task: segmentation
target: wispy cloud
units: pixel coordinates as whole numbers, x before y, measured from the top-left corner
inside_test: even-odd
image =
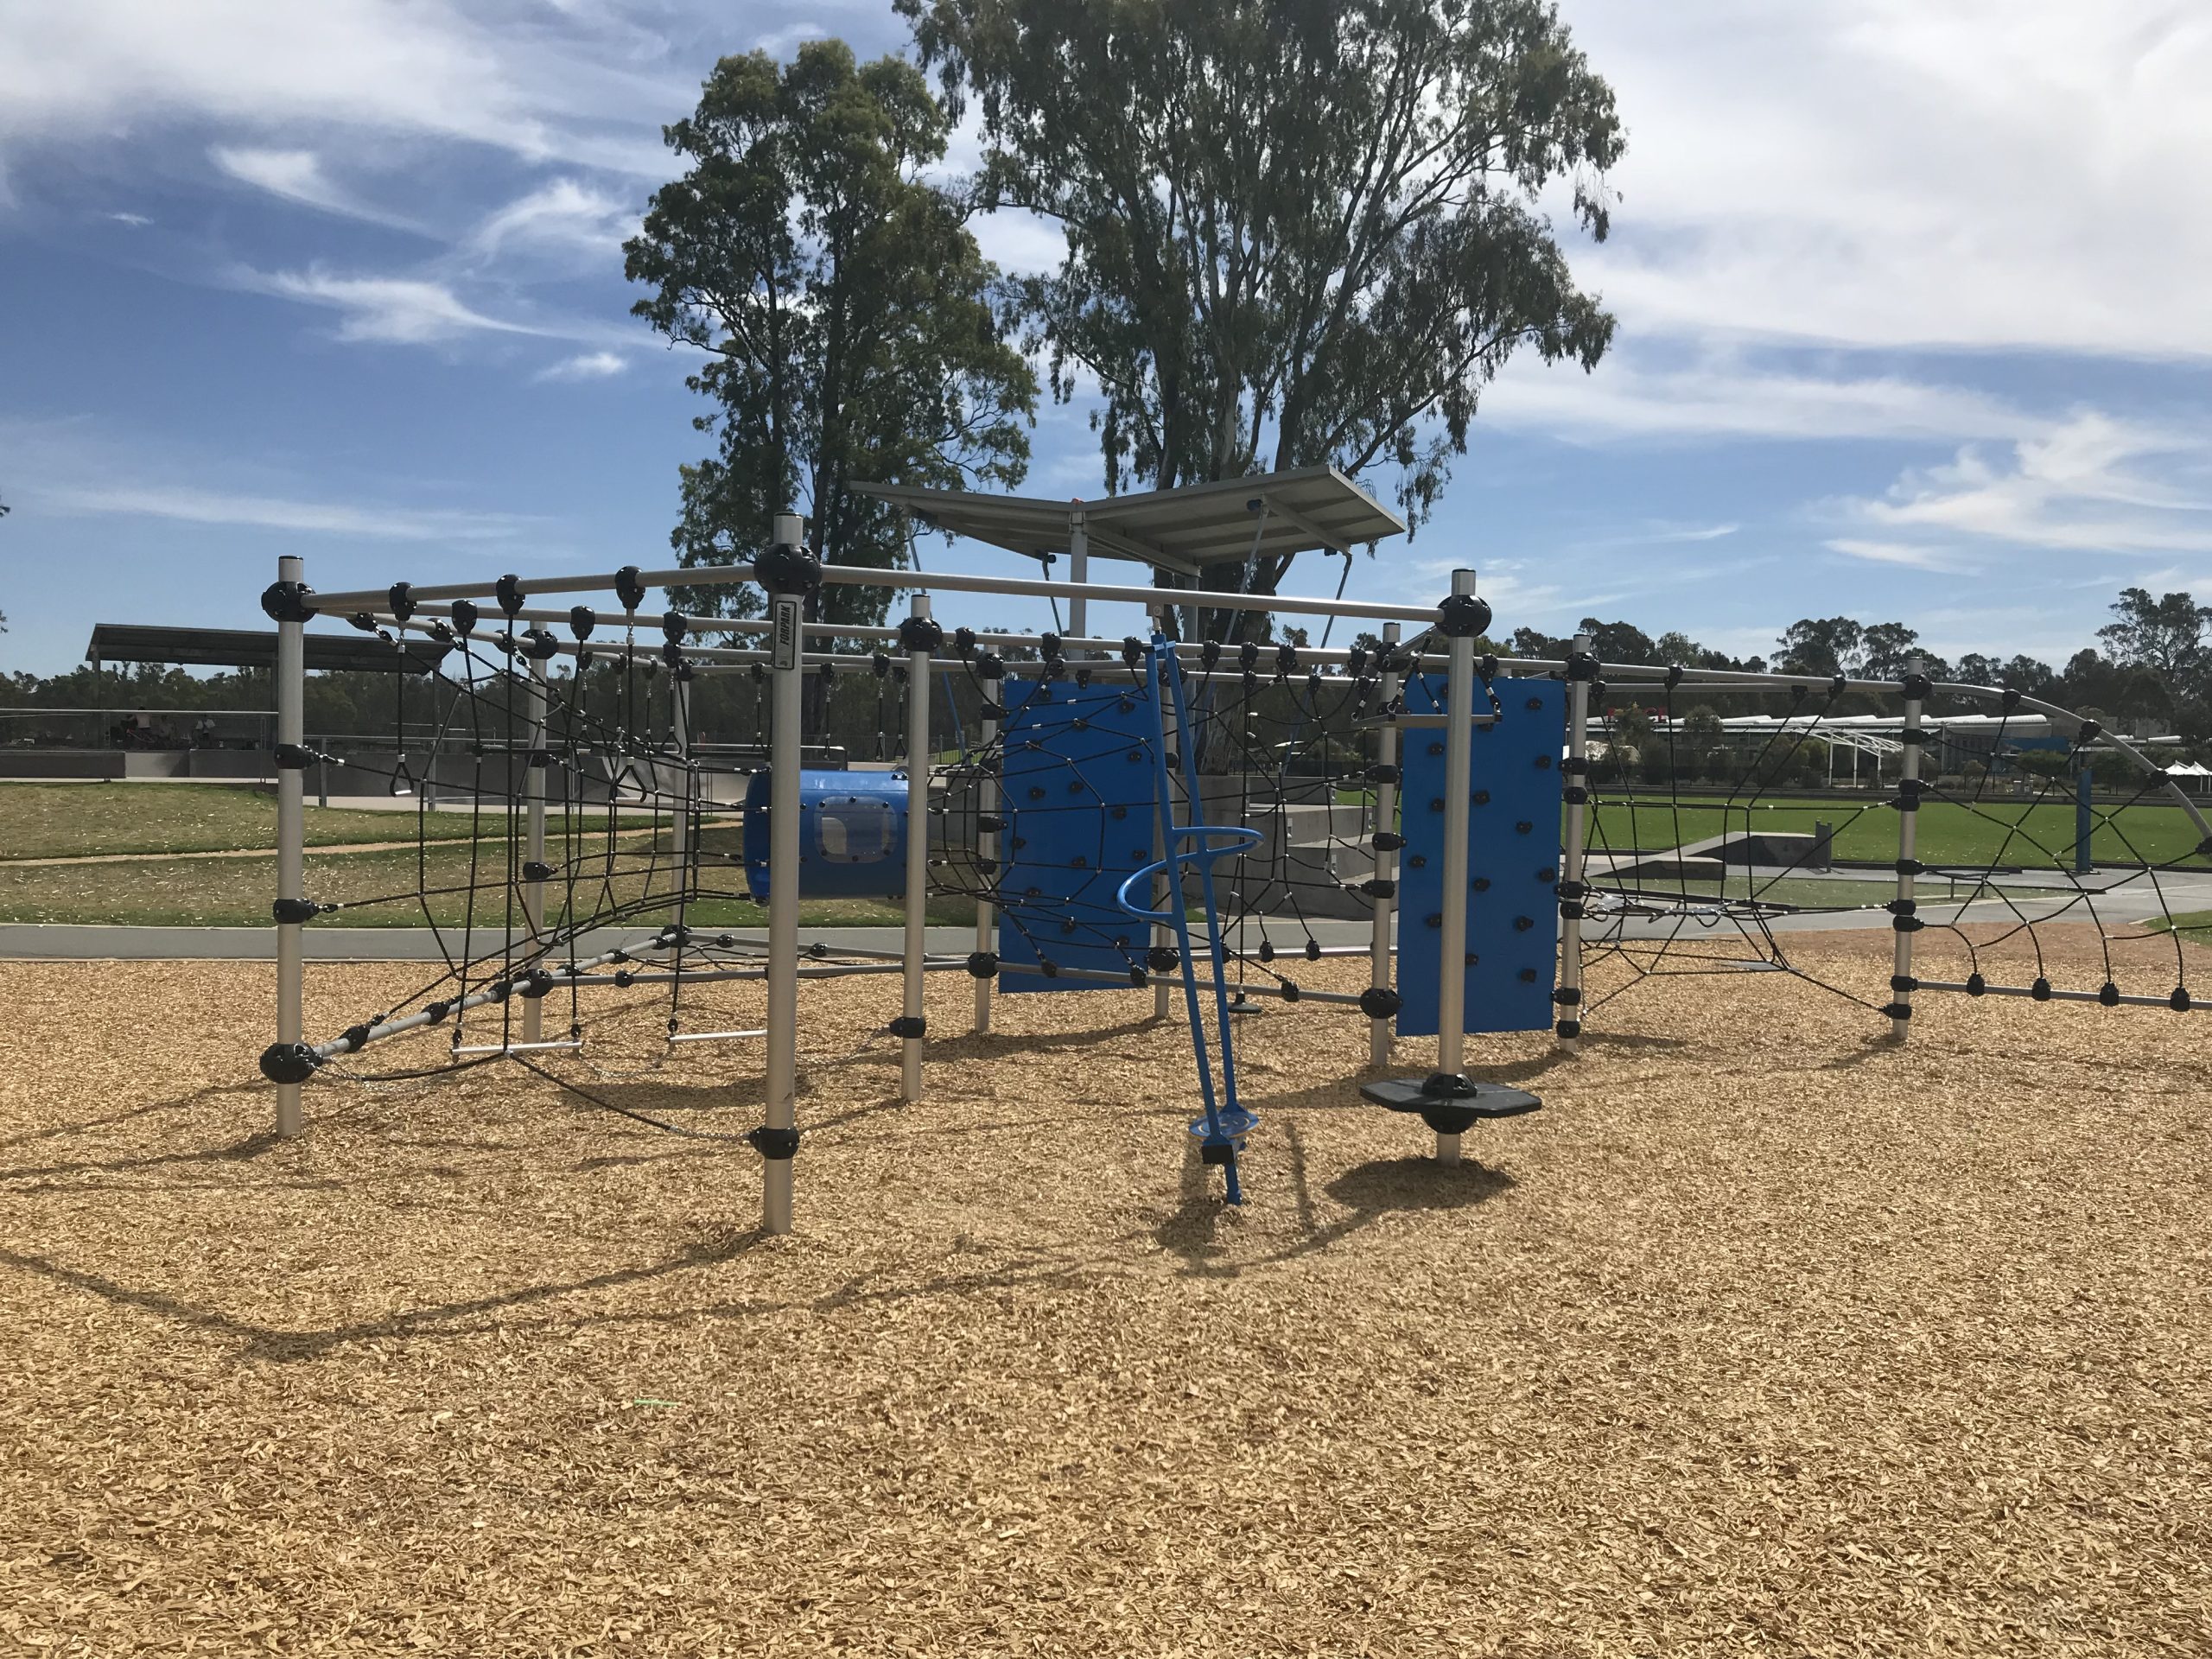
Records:
[[[312,149],[245,148],[216,145],[210,148],[209,157],[220,170],[234,178],[286,200],[328,213],[410,231],[418,228],[410,221],[354,199],[326,175],[320,155]]]
[[[538,382],[570,382],[603,379],[625,372],[630,365],[630,360],[619,353],[603,350],[582,353],[559,361],[538,372],[532,378]]]
[[[580,254],[597,260],[616,251],[634,226],[638,212],[629,201],[572,178],[558,178],[493,212],[468,238],[468,251],[483,259],[512,249]]]
[[[2198,488],[2212,460],[2212,445],[2198,435],[2171,432],[2090,410],[2079,411],[2045,434],[2017,442],[2005,454],[1979,445],[1961,448],[1949,464],[1907,472],[1884,498],[1848,504],[1865,523],[1886,529],[1942,534],[1951,538],[2059,550],[2118,553],[2212,552],[2212,501]]]
[[[116,211],[107,213],[103,217],[131,228],[140,228],[150,226],[155,222],[150,217],[132,212]]]
[[[315,268],[305,271],[247,276],[247,284],[284,297],[334,309],[342,314],[338,337],[347,341],[415,344],[438,342],[480,333],[543,335],[551,330],[491,317],[469,307],[444,283],[428,279],[380,276],[341,276]]]
[[[447,509],[421,509],[289,499],[162,484],[115,483],[95,486],[70,486],[40,492],[41,508],[57,514],[152,517],[202,524],[224,525],[413,542],[478,542],[506,540],[531,522],[520,515]]]
[[[1828,539],[1824,545],[1829,550],[1852,559],[1936,572],[1963,573],[1977,567],[1950,551],[1909,543],[1847,537]]]

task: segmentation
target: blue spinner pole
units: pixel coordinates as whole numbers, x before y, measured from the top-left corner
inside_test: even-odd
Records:
[[[1181,679],[1173,652],[1161,634],[1154,632],[1148,655],[1148,683],[1160,730],[1155,753],[1156,807],[1165,857],[1160,863],[1134,873],[1123,883],[1117,899],[1131,915],[1168,921],[1175,932],[1205,1116],[1189,1126],[1194,1135],[1202,1133],[1203,1160],[1224,1166],[1228,1203],[1242,1204],[1236,1152],[1258,1121],[1237,1104],[1230,1018],[1228,1013],[1224,955],[1211,866],[1215,859],[1259,841],[1258,833],[1242,827],[1174,824],[1167,752],[1170,739],[1166,716],[1171,700],[1179,731],[1185,726],[1186,710]],[[1221,1051],[1222,1080],[1217,1097],[1202,1017],[1188,916],[1181,898],[1180,866],[1194,863],[1199,868]],[[1130,887],[1164,870],[1168,877],[1168,896],[1163,910],[1145,909],[1129,897]],[[1185,785],[1194,812],[1202,803],[1194,758],[1185,743],[1182,760]],[[1189,850],[1179,850],[1179,843],[1193,839],[1199,844]],[[1212,845],[1215,837],[1226,838],[1224,845]]]

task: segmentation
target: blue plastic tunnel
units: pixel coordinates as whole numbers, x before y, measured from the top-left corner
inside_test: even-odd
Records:
[[[800,773],[799,894],[804,898],[903,896],[909,782],[904,771],[880,772],[803,768]],[[753,775],[747,788],[743,850],[748,892],[764,902],[770,894],[770,770]]]

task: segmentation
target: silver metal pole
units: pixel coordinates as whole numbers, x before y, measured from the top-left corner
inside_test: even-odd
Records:
[[[1084,514],[1077,510],[1070,514],[1069,570],[1071,582],[1079,588],[1088,583],[1088,538]],[[1083,638],[1088,634],[1088,600],[1079,594],[1069,600],[1067,614],[1068,632],[1071,637]]]
[[[1587,895],[1585,887],[1587,800],[1589,680],[1576,677],[1571,660],[1567,690],[1567,753],[1564,768],[1566,803],[1560,875],[1561,899],[1558,976],[1562,1013],[1556,1027],[1559,1047],[1571,1053],[1579,1048],[1581,1032],[1582,964],[1581,932]],[[1573,658],[1588,654],[1592,641],[1587,633],[1577,633],[1571,645]]]
[[[1914,657],[1906,664],[1908,692],[1904,703],[1897,804],[1899,823],[1896,900],[1893,909],[1894,944],[1891,1030],[1892,1039],[1903,1043],[1908,1035],[1910,1009],[1910,983],[1917,917],[1913,913],[1922,744],[1923,700],[1910,690],[1925,674],[1924,660]]]
[[[1452,1077],[1461,1074],[1464,1060],[1465,986],[1471,776],[1471,741],[1475,684],[1475,641],[1471,635],[1452,635],[1448,652],[1446,752],[1439,996],[1439,1071]],[[1461,1137],[1454,1133],[1436,1135],[1437,1160],[1446,1166],[1459,1163]],[[1477,574],[1469,569],[1452,571],[1452,591],[1454,595],[1473,595]]]
[[[690,685],[681,675],[671,670],[671,696],[672,741],[676,747],[676,799],[672,812],[672,848],[677,861],[677,876],[681,890],[688,893],[692,874],[696,776],[690,763],[693,742],[690,723]]]
[[[277,767],[277,901],[280,908],[305,901],[303,776],[301,767],[282,764],[284,746],[301,747],[304,734],[304,622],[298,620],[278,620],[276,664],[276,736],[280,754]],[[300,1044],[303,1034],[303,940],[302,922],[279,920],[276,925],[277,1042],[288,1047]],[[296,1137],[303,1132],[301,1084],[277,1084],[275,1129],[279,1137]],[[298,556],[279,558],[278,582],[297,585],[302,582],[303,562]]]
[[[932,657],[927,645],[918,645],[909,654],[906,738],[907,795],[904,938],[903,1013],[909,1033],[901,1039],[902,1099],[909,1104],[922,1098],[925,1001],[924,998],[930,789],[932,758],[930,749],[929,699]],[[918,635],[926,632],[931,603],[926,594],[913,594],[909,612]]]
[[[996,865],[1001,844],[998,831],[982,827],[984,820],[999,813],[1001,796],[999,777],[990,768],[1001,759],[994,753],[999,732],[999,721],[988,714],[981,719],[976,791],[978,823],[977,852],[982,891],[976,899],[974,950],[982,955],[995,951],[996,913],[988,894],[1004,873]],[[979,1035],[990,1032],[994,977],[980,976],[974,981],[973,1031]]]
[[[1392,978],[1391,949],[1397,861],[1394,847],[1396,836],[1398,791],[1393,779],[1399,755],[1398,734],[1395,728],[1386,724],[1377,729],[1377,760],[1383,774],[1376,787],[1373,830],[1373,876],[1380,886],[1375,899],[1370,948],[1370,985],[1378,989],[1389,989]],[[1401,681],[1395,658],[1402,636],[1401,624],[1391,622],[1382,625],[1378,689],[1381,703],[1386,709],[1398,693]],[[1388,1062],[1392,1046],[1391,1019],[1380,1017],[1370,1021],[1370,1064],[1379,1066]]]
[[[772,1135],[795,1130],[796,1056],[801,846],[800,816],[804,695],[804,594],[796,592],[774,594],[771,600],[773,649],[771,749],[769,951],[767,968],[766,1127]],[[763,1229],[770,1234],[789,1233],[793,1224],[793,1157],[764,1157]],[[779,545],[795,546],[803,542],[804,524],[795,515],[777,515],[774,538]]]
[[[1182,902],[1181,866],[1165,861],[1161,873],[1154,878],[1152,909],[1161,912]],[[1152,814],[1154,860],[1169,861],[1172,849],[1161,827],[1164,819],[1173,815],[1167,803],[1161,803]],[[1173,1018],[1174,987],[1167,978],[1159,978],[1154,984],[1154,1019],[1164,1021]],[[1174,933],[1169,922],[1158,919],[1152,924],[1148,944],[1154,949],[1173,947]],[[1164,677],[1159,716],[1163,741],[1180,742],[1179,728],[1170,728]],[[1171,613],[1163,605],[1154,611],[1155,630],[1165,635]],[[1171,779],[1183,775],[1179,767],[1171,762],[1166,769]],[[1191,806],[1191,821],[1203,822],[1195,802]]]
[[[546,670],[543,661],[532,658],[528,664],[525,709],[529,729],[529,751],[525,762],[525,859],[528,868],[543,868],[546,839],[547,711]],[[526,874],[521,893],[525,925],[530,938],[528,961],[533,970],[545,952],[543,940],[545,886],[543,879]],[[523,999],[522,1041],[533,1044],[543,1040],[543,997],[533,995]]]

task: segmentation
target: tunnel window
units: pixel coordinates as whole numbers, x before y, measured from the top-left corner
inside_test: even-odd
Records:
[[[880,861],[893,852],[897,829],[896,814],[887,802],[859,797],[826,798],[818,804],[816,815],[817,846],[822,857],[830,861],[856,864]]]

